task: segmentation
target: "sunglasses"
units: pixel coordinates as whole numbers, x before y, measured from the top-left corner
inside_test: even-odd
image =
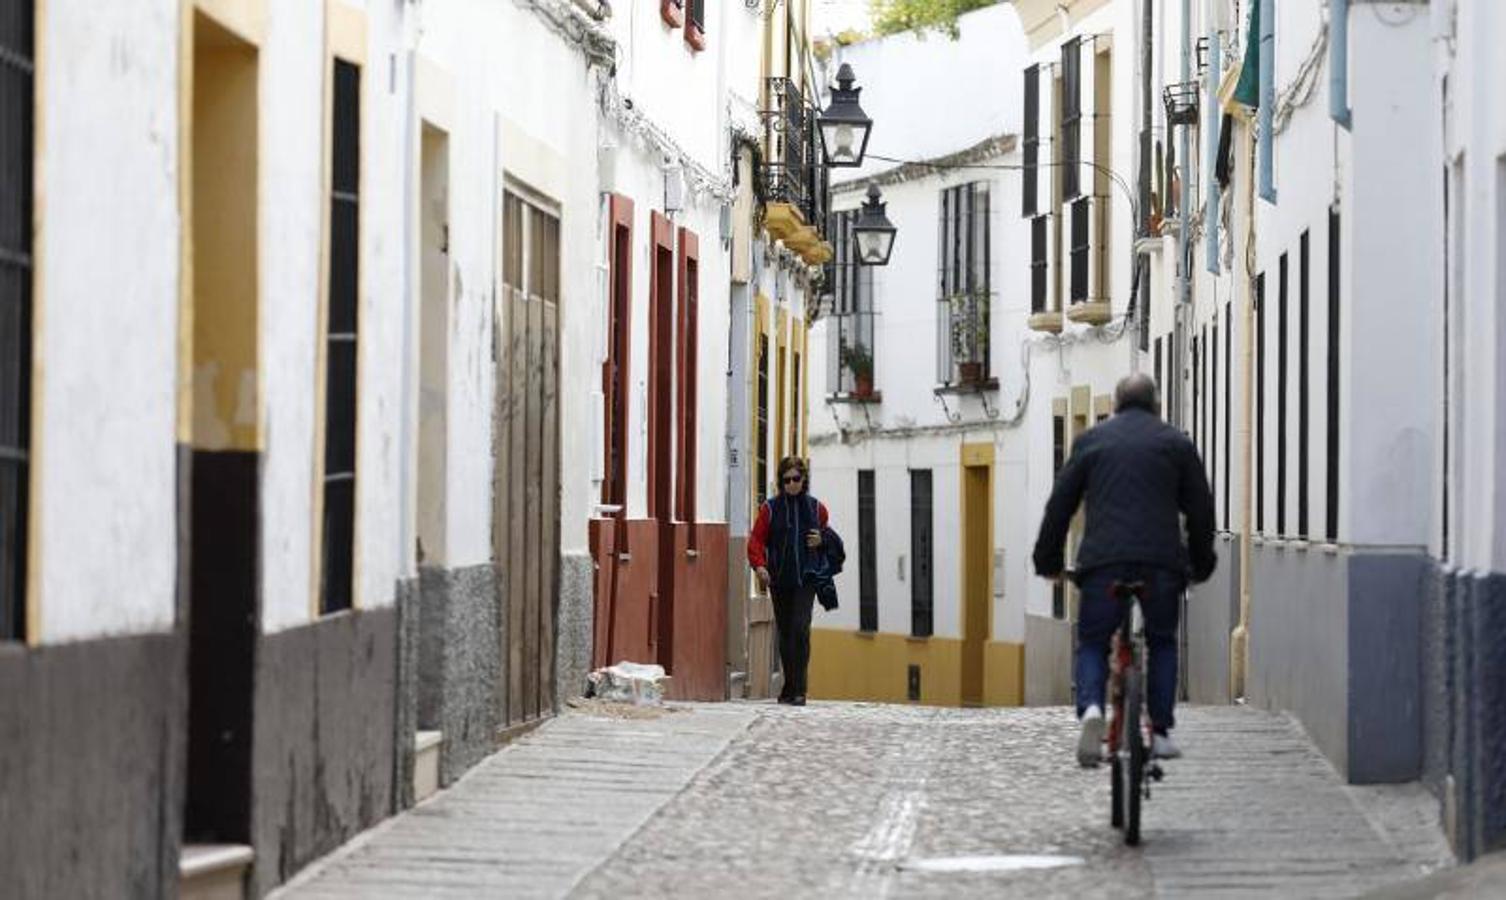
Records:
[[[787,476],[783,477],[782,482],[785,484],[799,483],[803,481],[803,476],[797,475]]]

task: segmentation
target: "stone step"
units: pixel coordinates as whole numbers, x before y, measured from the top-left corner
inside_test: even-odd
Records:
[[[180,900],[244,900],[246,876],[254,859],[254,852],[250,846],[231,844],[188,844],[183,847],[180,856]]]

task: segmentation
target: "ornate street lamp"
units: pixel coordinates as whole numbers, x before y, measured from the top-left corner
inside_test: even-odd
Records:
[[[897,230],[885,214],[886,203],[881,202],[879,189],[876,184],[870,184],[867,193],[867,198],[852,229],[859,265],[886,266],[891,254]]]
[[[862,88],[853,88],[854,76],[851,66],[844,62],[837,73],[838,86],[832,89],[832,102],[817,119],[827,167],[856,167],[861,166],[873,121],[862,110],[857,101]]]

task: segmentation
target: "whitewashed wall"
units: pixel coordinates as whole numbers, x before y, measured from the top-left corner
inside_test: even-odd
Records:
[[[324,172],[330,150],[323,137],[327,110],[320,92],[308,88],[326,81],[325,17],[322,5],[270,0],[261,63],[263,221],[261,227],[264,428],[262,621],[267,633],[308,623],[317,598],[311,569],[320,549],[312,533],[318,376],[319,296],[322,289],[319,231],[327,194]],[[391,70],[405,53],[401,7],[335,1],[366,12],[367,56],[362,72],[361,295],[356,532],[356,603],[365,609],[392,605],[396,580],[409,568],[399,546],[402,503],[402,391],[404,328],[406,230],[403,197],[406,88]]]
[[[175,429],[180,217],[179,212],[178,3],[172,0],[130,5],[49,3],[39,6],[39,52],[47,62],[39,77],[37,214],[40,222],[37,258],[33,503],[35,569],[31,572],[43,643],[167,630],[174,622],[176,563]]]
[[[1506,82],[1506,57],[1499,52],[1498,38],[1506,28],[1506,9],[1487,0],[1454,0],[1433,5],[1435,33],[1448,37],[1439,41],[1441,75],[1448,77],[1450,101],[1445,110],[1445,155],[1465,178],[1450,201],[1464,206],[1450,212],[1451,297],[1460,345],[1450,359],[1458,375],[1452,393],[1449,436],[1455,483],[1450,495],[1454,541],[1449,560],[1463,567],[1506,571],[1506,437],[1501,407],[1506,395],[1506,249],[1506,114],[1498,101],[1499,85]]]

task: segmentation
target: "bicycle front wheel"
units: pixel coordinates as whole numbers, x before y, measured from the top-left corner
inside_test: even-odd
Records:
[[[1125,718],[1120,733],[1120,752],[1116,756],[1122,767],[1123,788],[1121,793],[1124,836],[1126,845],[1135,846],[1140,843],[1140,815],[1144,773],[1147,754],[1141,720],[1142,712],[1143,674],[1135,668],[1126,673],[1124,707]]]

